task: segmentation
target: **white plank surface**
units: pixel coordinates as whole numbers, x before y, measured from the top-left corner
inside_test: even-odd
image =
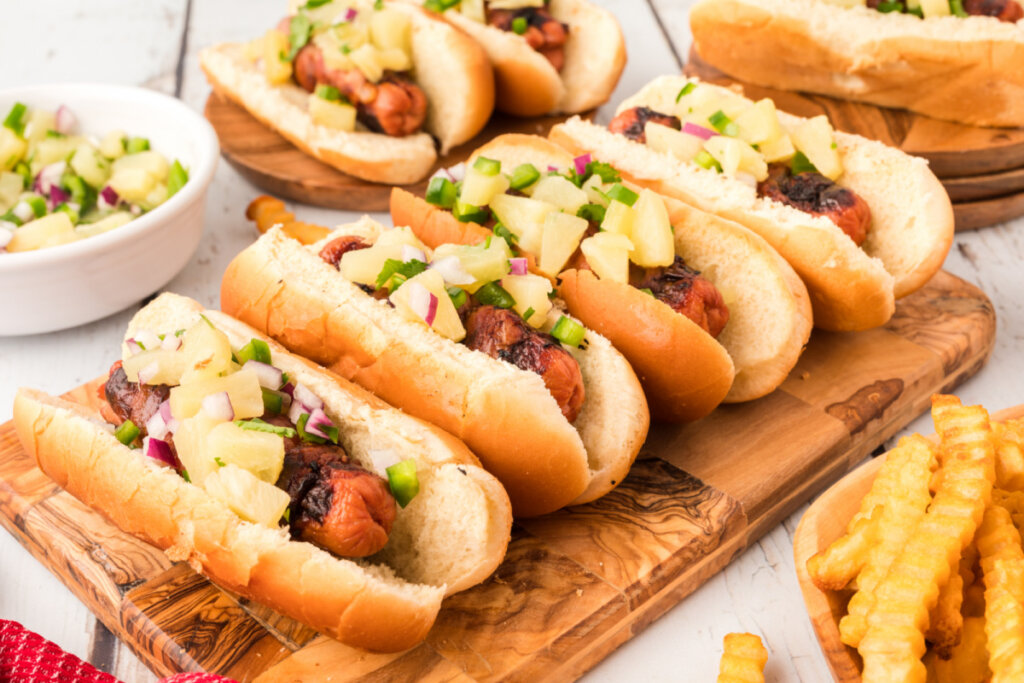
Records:
[[[195,60],[198,48],[218,41],[245,39],[258,35],[281,18],[284,3],[278,0],[150,0],[144,3],[108,0],[7,3],[0,43],[0,63],[19,67],[2,71],[0,88],[30,83],[95,80],[141,85],[170,93],[179,92],[186,103],[200,111],[209,90]],[[793,570],[792,536],[802,509],[741,555],[730,566],[635,639],[619,649],[586,676],[588,681],[661,680],[712,681],[716,676],[722,636],[731,631],[744,630],[763,635],[770,653],[768,681],[824,681],[829,675],[805,613]],[[958,236],[946,269],[979,285],[992,297],[1000,322],[996,348],[990,365],[958,391],[961,397],[997,409],[1024,401],[1019,376],[1024,369],[1024,309],[1019,292],[1024,221]],[[0,421],[10,418],[14,387],[27,384],[58,393],[102,373],[134,308],[104,320],[62,333],[0,340]],[[103,654],[102,644],[96,642],[95,620],[84,606],[10,537],[0,533],[0,618],[15,619],[83,658]],[[686,56],[690,40],[686,17],[690,1],[654,0],[661,23],[644,0],[597,0],[620,17],[631,58],[611,102],[598,115],[606,123],[616,103],[658,74],[679,71],[676,55]],[[253,239],[252,229],[243,216],[246,203],[260,192],[224,163],[219,168],[208,198],[206,234],[193,261],[166,287],[216,306],[220,276],[229,259]],[[123,645],[118,647],[110,664],[113,673],[126,682],[156,680]],[[332,225],[353,218],[352,214],[298,206],[299,217]],[[931,431],[928,419],[923,416],[909,430]],[[188,14],[186,53],[180,53]]]

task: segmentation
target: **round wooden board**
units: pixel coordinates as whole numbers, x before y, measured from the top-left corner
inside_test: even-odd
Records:
[[[1024,215],[1024,193],[1019,193],[996,198],[967,202],[954,202],[955,228],[958,231],[972,230],[1002,223]]]
[[[228,162],[253,184],[278,197],[328,208],[371,212],[388,210],[391,186],[364,181],[345,174],[305,154],[275,132],[255,119],[244,109],[213,91],[206,102],[204,113],[218,135],[222,153]],[[495,113],[485,129],[476,137],[439,158],[434,170],[464,161],[476,149],[495,136],[505,133],[520,133],[546,136],[551,127],[566,120],[566,116],[522,119]],[[422,196],[428,183],[424,180],[404,188]],[[591,118],[594,112],[589,112],[583,117]]]
[[[942,178],[941,181],[952,201],[956,202],[995,198],[1015,193],[1024,192],[1024,168],[1020,168],[996,173],[970,177],[956,178]]]
[[[748,96],[756,99],[770,97],[785,111],[802,116],[826,114],[838,129],[881,141],[914,155],[928,159],[932,169],[939,178],[956,178],[961,181],[971,177],[1024,168],[1024,129],[979,128],[933,119],[901,110],[888,109],[824,96],[777,90],[748,84],[732,79],[702,60],[692,47],[684,72],[718,84],[740,84]]]

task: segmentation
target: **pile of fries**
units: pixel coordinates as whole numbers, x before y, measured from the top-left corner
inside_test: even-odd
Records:
[[[864,683],[883,681],[953,683],[1024,681],[1024,558],[1020,530],[1024,522],[1024,420],[993,422],[982,406],[963,406],[955,396],[935,395],[932,400],[932,414],[938,436],[937,443],[918,435],[904,438],[889,452],[872,486],[840,539],[807,561],[808,572],[820,590],[847,591],[851,598],[839,626],[842,641],[861,653]]]

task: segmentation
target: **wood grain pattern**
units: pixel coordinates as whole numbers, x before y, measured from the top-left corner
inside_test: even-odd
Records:
[[[65,493],[55,491],[22,452],[9,423],[0,428],[0,522],[83,601],[158,674],[208,669],[244,680],[366,680],[419,679],[431,681],[565,680],[577,677],[674,606],[810,496],[832,482],[922,410],[932,392],[962,380],[980,367],[991,350],[996,326],[990,302],[977,288],[943,272],[925,289],[899,303],[895,319],[885,328],[857,334],[815,334],[800,365],[779,391],[754,403],[723,407],[706,420],[684,427],[656,426],[632,472],[617,490],[593,503],[516,524],[507,557],[493,577],[477,587],[448,598],[426,642],[408,652],[381,656],[354,650],[221,590],[183,564],[172,565],[159,551],[123,533]],[[68,393],[75,401],[95,403],[95,382]]]
[[[303,153],[278,134],[255,119],[246,110],[213,91],[207,100],[204,113],[217,132],[223,156],[241,175],[266,192],[279,197],[328,208],[358,211],[387,211],[392,186],[365,181],[345,174]],[[546,136],[550,128],[568,118],[563,116],[522,119],[495,113],[483,131],[470,141],[455,148],[438,160],[431,172],[454,165],[468,158],[471,152],[501,133],[520,133]],[[428,184],[425,180],[402,187],[422,197]],[[592,117],[593,112],[583,116]]]
[[[846,525],[859,508],[861,499],[869,490],[886,457],[884,454],[855,470],[831,487],[812,504],[799,523],[794,538],[793,550],[798,580],[811,621],[826,659],[837,683],[860,683],[862,662],[857,651],[841,642],[838,624],[842,616],[846,614],[846,604],[850,597],[848,592],[821,591],[811,581],[806,565],[809,558],[827,547],[845,533]],[[1024,404],[992,414],[992,419],[1005,420],[1024,416]]]

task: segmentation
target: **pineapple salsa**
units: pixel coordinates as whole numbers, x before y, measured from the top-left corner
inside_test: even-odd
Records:
[[[40,109],[30,110],[24,103],[15,103],[0,126],[0,252],[20,252],[61,245],[110,231],[155,208],[179,191],[188,180],[188,172],[176,159],[172,164],[164,155],[150,149],[149,139],[129,136],[121,131],[112,131],[101,139],[78,134],[76,118],[69,108],[62,106],[55,112]]]

